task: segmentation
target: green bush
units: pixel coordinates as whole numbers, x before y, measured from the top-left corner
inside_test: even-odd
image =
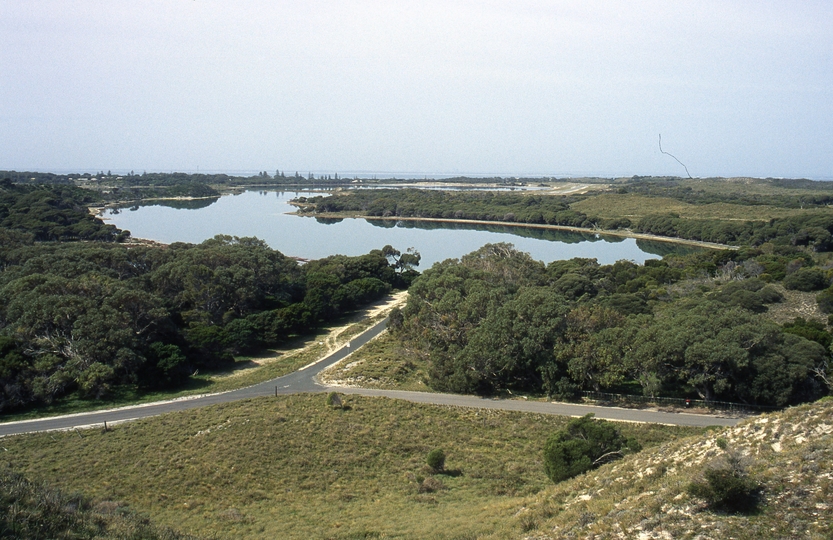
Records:
[[[427,456],[426,461],[429,467],[435,471],[439,472],[444,470],[445,460],[446,457],[444,451],[441,449],[434,449],[429,452]]]
[[[714,510],[741,513],[747,513],[752,511],[757,507],[759,488],[758,484],[747,475],[728,468],[707,469],[704,474],[704,481],[691,483],[688,487],[689,495],[705,500],[710,508]]]
[[[622,457],[625,453],[639,451],[642,447],[634,440],[623,437],[613,423],[602,420],[594,420],[592,413],[580,418],[571,420],[565,429],[559,431],[549,437],[545,445],[544,454],[544,463],[547,476],[554,482],[560,482]]]
[[[824,289],[830,285],[829,280],[824,271],[818,268],[802,268],[784,278],[783,283],[786,289],[797,290],[807,292]]]
[[[343,408],[343,402],[340,396],[337,392],[330,392],[327,397],[326,404],[330,407],[339,409]]]
[[[833,288],[829,288],[822,291],[816,296],[816,300],[820,310],[824,313],[829,314],[833,314]]]
[[[749,513],[756,509],[761,488],[755,480],[748,475],[747,468],[747,458],[735,450],[729,447],[728,441],[722,437],[717,439],[717,446],[726,453],[710,465],[703,474],[702,479],[695,481],[688,485],[687,490],[690,495],[705,500],[711,510],[735,513]]]
[[[776,289],[772,286],[768,285],[761,289],[758,293],[762,299],[765,304],[778,303],[782,302],[784,300],[784,296]]]

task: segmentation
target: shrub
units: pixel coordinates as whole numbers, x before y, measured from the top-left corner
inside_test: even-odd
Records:
[[[440,490],[445,488],[444,484],[439,480],[432,477],[428,477],[421,483],[418,489],[419,493],[432,493]]]
[[[571,420],[565,429],[559,431],[549,437],[545,445],[544,454],[544,462],[546,474],[552,481],[557,483],[619,458],[629,451],[639,451],[642,447],[634,440],[623,437],[613,423],[602,420],[594,420],[592,413],[580,418]]]
[[[429,452],[426,459],[427,465],[436,472],[444,471],[445,458],[446,458],[444,451],[441,449],[434,449]]]
[[[737,513],[749,513],[756,509],[761,489],[757,482],[748,475],[744,459],[740,454],[729,448],[726,439],[718,438],[717,445],[726,452],[725,456],[714,463],[704,472],[701,480],[693,482],[687,487],[688,494],[705,500],[711,510]]]
[[[783,324],[784,332],[800,336],[811,341],[815,341],[821,345],[826,349],[829,349],[833,340],[833,336],[826,330],[826,326],[823,322],[813,319],[806,320],[802,317],[798,317],[791,322]]]
[[[691,483],[688,487],[688,492],[693,496],[705,500],[710,508],[714,510],[744,513],[753,511],[757,505],[759,487],[755,481],[745,475],[739,475],[727,468],[708,469],[704,474],[704,481]]]
[[[818,268],[802,268],[784,278],[783,283],[786,289],[797,290],[806,292],[824,289],[830,284],[825,272]]]
[[[339,409],[343,408],[343,403],[338,393],[336,392],[330,392],[327,397],[326,402],[328,406],[335,408],[339,408]]]
[[[769,285],[761,289],[758,293],[762,299],[765,304],[778,303],[782,302],[784,300],[784,296],[776,289]]]
[[[833,288],[828,288],[819,293],[816,297],[816,300],[820,310],[824,313],[830,314],[833,313]]]

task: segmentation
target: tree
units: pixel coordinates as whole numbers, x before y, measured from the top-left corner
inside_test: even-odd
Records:
[[[544,450],[544,465],[547,476],[554,482],[560,482],[622,457],[627,453],[641,450],[639,443],[632,439],[625,438],[611,422],[594,419],[592,413],[583,417],[571,420],[565,428],[553,434],[547,439]]]
[[[421,258],[421,254],[412,247],[409,247],[404,254],[394,248],[390,245],[387,245],[382,248],[382,253],[391,263],[391,265],[401,273],[409,270],[413,270],[419,265]]]
[[[622,362],[624,341],[622,331],[619,327],[625,323],[625,319],[615,310],[598,306],[580,306],[570,311],[566,318],[566,329],[554,348],[554,358],[556,362],[566,366],[570,377],[583,388],[589,387],[596,391],[623,382],[626,372],[626,365]]]
[[[808,385],[811,381],[811,370],[825,355],[823,346],[795,335],[786,334],[778,325],[746,310],[707,300],[694,300],[666,309],[638,331],[631,342],[633,346],[625,355],[628,366],[643,385],[660,383],[694,391],[705,401],[720,399],[781,406],[813,393]]]
[[[474,390],[483,393],[490,393],[504,388],[527,389],[540,387],[540,366],[544,365],[551,356],[554,342],[563,330],[567,308],[565,299],[547,287],[528,287],[523,289],[512,299],[486,318],[479,327],[471,331],[469,341],[461,355],[459,369],[464,370]]]

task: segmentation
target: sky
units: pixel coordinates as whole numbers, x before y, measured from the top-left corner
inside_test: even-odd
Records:
[[[470,175],[615,176],[641,175],[791,177],[833,179],[833,1],[675,1],[307,0],[3,0],[0,4],[0,169],[61,172],[84,171],[288,172]]]

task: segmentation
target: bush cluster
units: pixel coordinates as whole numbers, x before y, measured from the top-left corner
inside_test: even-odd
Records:
[[[571,420],[566,428],[555,433],[547,439],[544,450],[544,465],[547,476],[554,482],[560,482],[622,457],[626,453],[640,451],[641,447],[636,440],[624,438],[612,422],[594,419],[592,413],[580,418]]]

